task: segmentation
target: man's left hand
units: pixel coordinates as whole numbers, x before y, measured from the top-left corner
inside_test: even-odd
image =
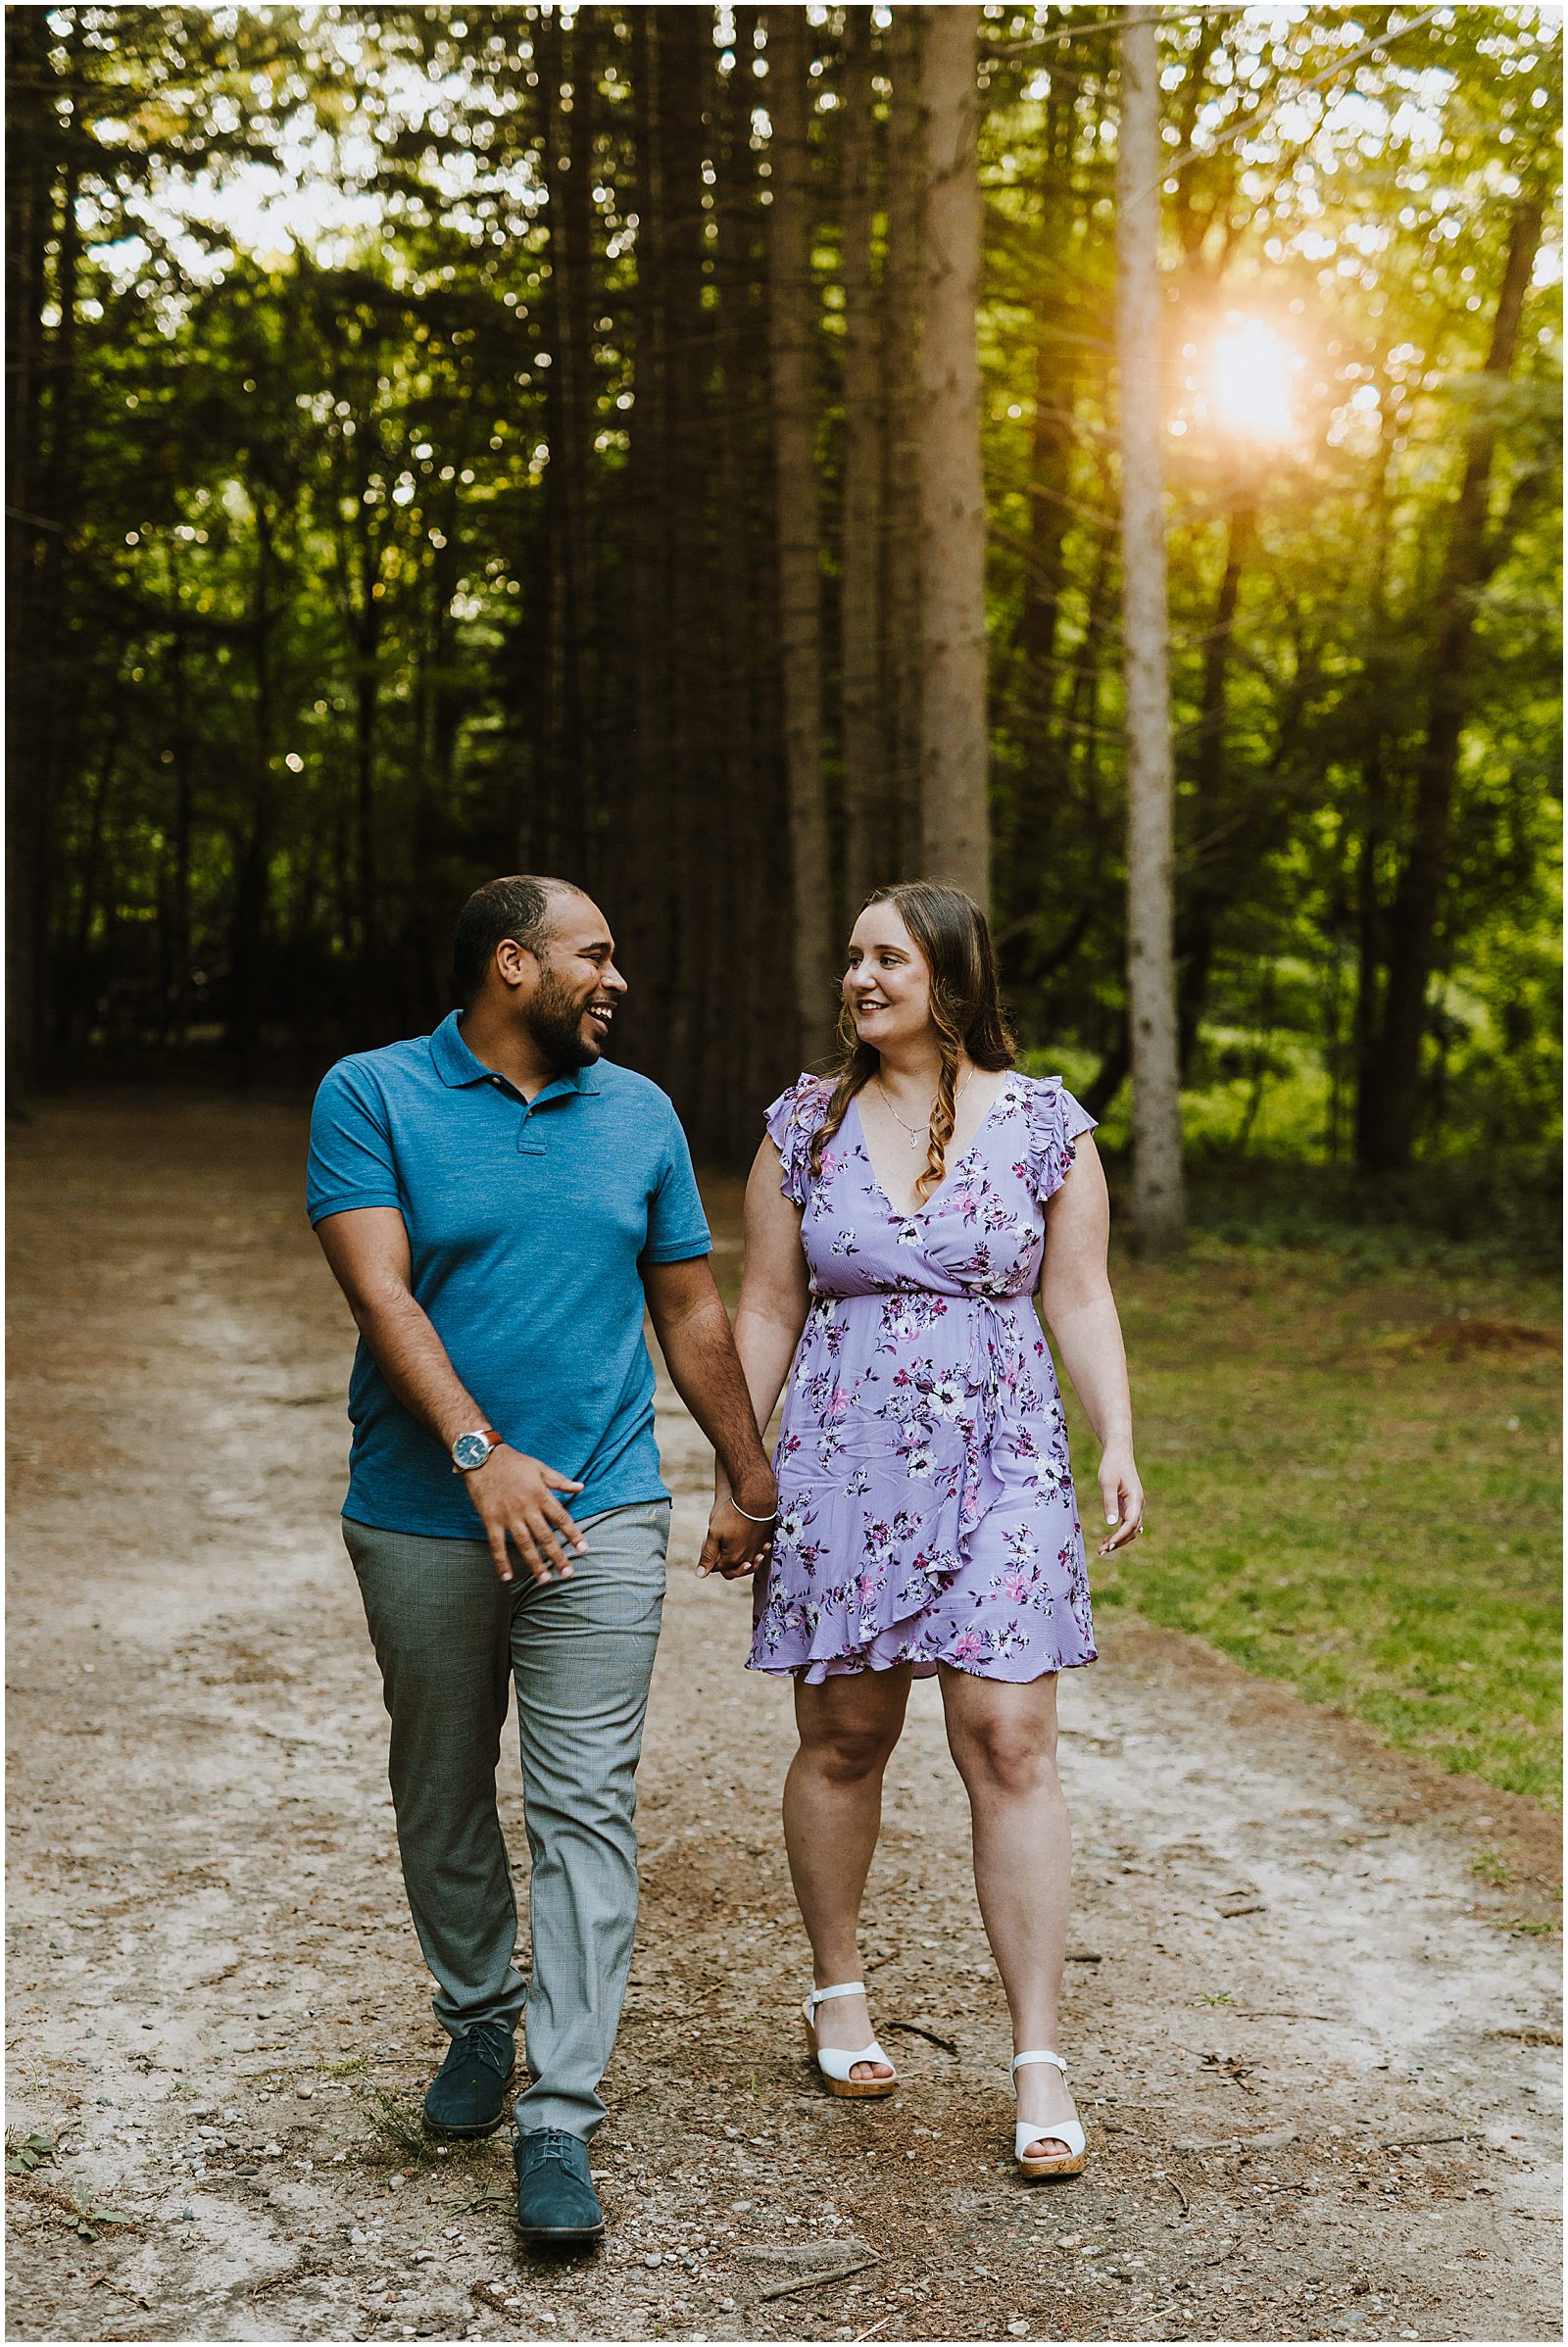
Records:
[[[752,1574],[767,1559],[771,1549],[775,1520],[771,1515],[765,1523],[754,1522],[727,1495],[715,1497],[697,1569],[700,1579],[715,1572],[729,1580]]]

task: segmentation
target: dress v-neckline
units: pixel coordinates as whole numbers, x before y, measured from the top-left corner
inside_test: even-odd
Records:
[[[858,1094],[851,1103],[856,1117],[858,1144],[870,1175],[872,1186],[890,1213],[902,1223],[920,1221],[956,1181],[960,1170],[977,1147],[988,1125],[1013,1084],[1015,1070],[1005,1071],[1003,1083],[960,1154],[947,1168],[943,1182],[925,1201],[906,1211],[895,1204],[880,1178],[860,1112]]]

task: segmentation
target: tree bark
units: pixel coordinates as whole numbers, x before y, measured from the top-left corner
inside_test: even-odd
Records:
[[[62,122],[48,89],[55,77],[47,26],[22,47],[13,62],[40,87],[17,94],[38,108],[27,127],[40,143],[41,159],[12,155],[22,178],[21,218],[7,221],[21,236],[22,252],[9,257],[8,311],[30,305],[28,316],[17,318],[21,370],[12,420],[23,428],[22,460],[31,475],[10,525],[30,537],[35,555],[22,558],[24,609],[16,615],[23,642],[8,647],[24,662],[8,689],[26,700],[18,728],[21,757],[8,800],[8,1093],[13,1111],[47,1072],[54,1028],[48,1005],[58,809],[63,778],[69,770],[77,710],[69,683],[68,611],[79,497],[77,348],[81,232],[77,210],[84,147],[82,96],[87,68],[84,21],[78,10],[68,21],[63,90],[70,120]],[[46,336],[40,305],[53,301],[54,322]],[[29,445],[35,418],[44,425],[36,448]],[[54,241],[52,272],[40,232]]]
[[[1042,176],[1041,269],[1044,290],[1036,329],[1034,399],[1028,490],[1029,547],[1020,628],[1027,732],[1036,764],[1043,762],[1054,697],[1054,666],[1064,573],[1063,557],[1068,515],[1067,498],[1074,442],[1078,361],[1074,343],[1062,339],[1061,326],[1071,324],[1076,306],[1070,246],[1073,110],[1066,93],[1054,88],[1048,100]]]
[[[537,19],[536,51],[542,86],[542,154],[550,242],[545,313],[551,348],[546,393],[549,463],[545,482],[551,630],[546,661],[551,713],[545,731],[549,760],[548,830],[550,864],[584,885],[597,885],[598,807],[594,606],[591,510],[594,428],[592,247],[595,73],[594,11],[579,12],[565,50],[558,13],[547,9]]]
[[[1469,710],[1471,670],[1479,600],[1507,550],[1507,532],[1489,528],[1490,492],[1496,438],[1495,407],[1489,401],[1475,419],[1452,519],[1437,613],[1426,728],[1417,769],[1413,825],[1394,898],[1388,978],[1370,1093],[1357,1114],[1362,1171],[1390,1172],[1408,1165],[1414,1147],[1419,1101],[1422,1047],[1446,868],[1451,808],[1462,734]],[[1491,343],[1483,373],[1497,383],[1513,371],[1523,309],[1543,232],[1544,208],[1539,195],[1525,194],[1514,207]]]
[[[1179,1060],[1184,1078],[1190,1068],[1212,967],[1219,918],[1232,892],[1222,882],[1228,859],[1218,842],[1227,824],[1229,677],[1241,580],[1255,536],[1256,509],[1253,485],[1244,479],[1233,492],[1227,525],[1225,563],[1205,645],[1200,718],[1190,772],[1193,786],[1189,888],[1177,921]]]
[[[716,1106],[712,1060],[721,991],[722,937],[727,905],[710,848],[717,821],[717,682],[712,652],[720,627],[714,604],[710,516],[712,320],[706,301],[708,116],[713,67],[711,21],[705,10],[669,11],[661,36],[666,65],[662,115],[667,392],[663,513],[665,573],[664,641],[669,677],[673,797],[666,813],[674,844],[674,965],[669,1027],[669,1086],[700,1155],[708,1155]]]
[[[1169,697],[1168,618],[1160,417],[1161,304],[1158,250],[1160,177],[1157,9],[1127,7],[1121,25],[1121,104],[1117,148],[1117,325],[1121,416],[1124,680],[1128,781],[1127,971],[1133,1104],[1133,1246],[1157,1259],[1178,1251],[1185,1239],[1173,911],[1173,777]]]
[[[5,266],[7,380],[6,492],[7,595],[6,998],[7,1100],[13,1114],[23,1109],[36,1073],[38,876],[36,868],[42,780],[37,727],[39,687],[37,584],[52,517],[39,512],[45,350],[46,255],[55,200],[56,125],[50,92],[52,40],[46,11],[11,8],[5,18],[8,147]]]
[[[1021,979],[1031,970],[1054,828],[1060,826],[1068,759],[1056,747],[1054,719],[1059,700],[1057,647],[1073,457],[1078,361],[1070,327],[1075,312],[1071,211],[1074,113],[1070,96],[1054,85],[1048,100],[1042,151],[1038,260],[1039,311],[1035,323],[1034,393],[1028,478],[1028,536],[1017,639],[1018,700],[1015,722],[1020,757],[1016,785],[998,811],[996,911],[999,940],[1007,937],[1009,975]]]
[[[191,1010],[191,882],[194,825],[194,736],[190,709],[187,633],[183,623],[183,593],[177,562],[171,571],[177,622],[171,650],[172,689],[172,739],[174,799],[169,846],[169,911],[167,951],[172,993],[166,1006],[167,1029],[177,1049],[185,1045]]]
[[[826,793],[822,754],[821,594],[815,453],[817,411],[815,352],[817,306],[811,268],[812,201],[809,143],[809,28],[804,9],[769,10],[767,97],[772,125],[770,235],[771,313],[770,336],[779,593],[779,644],[790,823],[795,1008],[803,1060],[812,1066],[830,1050],[834,1026],[833,903]]]
[[[381,615],[379,595],[381,563],[378,527],[368,510],[362,506],[357,523],[359,538],[355,551],[359,575],[353,626],[355,731],[355,835],[362,978],[375,985],[380,924],[379,879],[377,850],[377,761],[379,722]]]
[[[882,712],[880,583],[883,458],[879,315],[872,253],[875,201],[875,104],[872,86],[872,26],[869,7],[846,8],[841,103],[844,462],[841,588],[843,750],[845,777],[845,907],[852,919],[872,888],[895,877],[893,832],[887,797]]]
[[[771,647],[775,639],[764,226],[752,126],[758,9],[741,7],[735,13],[735,62],[718,101],[715,205],[718,359],[715,407],[717,514],[715,574],[722,617],[720,851],[725,859],[723,946],[730,955],[716,998],[722,1018],[721,1087],[712,1132],[713,1151],[726,1163],[747,1163],[759,1138],[758,1104],[773,1097],[800,1067],[790,1021],[778,1015],[791,991],[788,934],[775,913],[788,889],[787,810],[779,750]]]
[[[670,1072],[667,1048],[673,964],[670,908],[672,860],[667,816],[672,782],[666,666],[661,650],[667,617],[661,514],[664,486],[667,397],[663,186],[664,10],[647,7],[630,12],[632,105],[632,209],[637,217],[633,312],[633,391],[623,518],[628,772],[617,799],[619,818],[617,869],[626,875],[625,908],[607,906],[622,940],[631,982],[618,1046],[633,1063],[663,1083]]]
[[[922,77],[926,185],[924,315],[920,358],[920,487],[924,663],[921,774],[922,863],[928,876],[966,890],[984,909],[990,898],[985,594],[986,514],[980,452],[981,390],[977,331],[981,261],[982,209],[978,171],[977,8],[956,6],[926,9]]]
[[[882,575],[883,665],[893,873],[912,879],[920,868],[920,782],[922,609],[919,497],[920,324],[924,264],[923,142],[921,85],[922,9],[908,6],[895,9],[885,50],[891,89],[888,127],[882,362],[885,421]]]
[[[264,484],[250,483],[255,528],[249,641],[253,675],[251,769],[247,819],[237,839],[230,928],[229,1012],[226,1035],[240,1084],[249,1083],[261,1041],[264,953],[275,825],[273,759],[275,684],[270,637],[276,614],[273,597],[274,518]]]

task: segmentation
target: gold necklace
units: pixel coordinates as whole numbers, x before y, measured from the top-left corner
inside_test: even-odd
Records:
[[[879,1075],[873,1080],[892,1116],[908,1138],[908,1146],[915,1150],[924,1143],[929,1147],[930,1135],[930,1119],[924,1129],[909,1126],[893,1105],[891,1098]],[[966,1075],[955,1091],[955,1108],[971,1078]],[[931,1106],[931,1114],[935,1111],[936,1101],[934,1097]]]

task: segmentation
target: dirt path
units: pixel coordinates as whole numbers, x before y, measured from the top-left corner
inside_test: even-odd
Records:
[[[673,1586],[643,1776],[644,1911],[635,1979],[596,2153],[612,2234],[594,2265],[554,2271],[521,2258],[507,2214],[505,2142],[440,2160],[388,2144],[377,2094],[412,2112],[439,2045],[396,1871],[377,1687],[338,1533],[348,1325],[300,1220],[298,1112],[189,1100],[96,1100],[58,1106],[15,1141],[13,1177],[10,2127],[57,2147],[10,2189],[10,2337],[77,2339],[863,2337],[1541,2339],[1559,2336],[1556,1949],[1515,1929],[1470,1869],[1482,1839],[1544,1873],[1555,1834],[1529,1804],[1429,1773],[1180,1640],[1116,1621],[1105,1660],[1065,1690],[1065,1767],[1080,1847],[1066,2038],[1095,2157],[1079,2183],[1029,2190],[1007,2169],[1004,2012],[971,1902],[964,1817],[927,1687],[896,1762],[867,1946],[879,2022],[907,2078],[889,2105],[835,2104],[810,2086],[794,2011],[808,1972],[774,1825],[790,1738],[784,1690],[742,1674],[744,1600],[690,1580],[704,1448],[668,1394],[661,1430],[678,1493]],[[513,1850],[523,1851],[514,1755],[504,1785]]]

